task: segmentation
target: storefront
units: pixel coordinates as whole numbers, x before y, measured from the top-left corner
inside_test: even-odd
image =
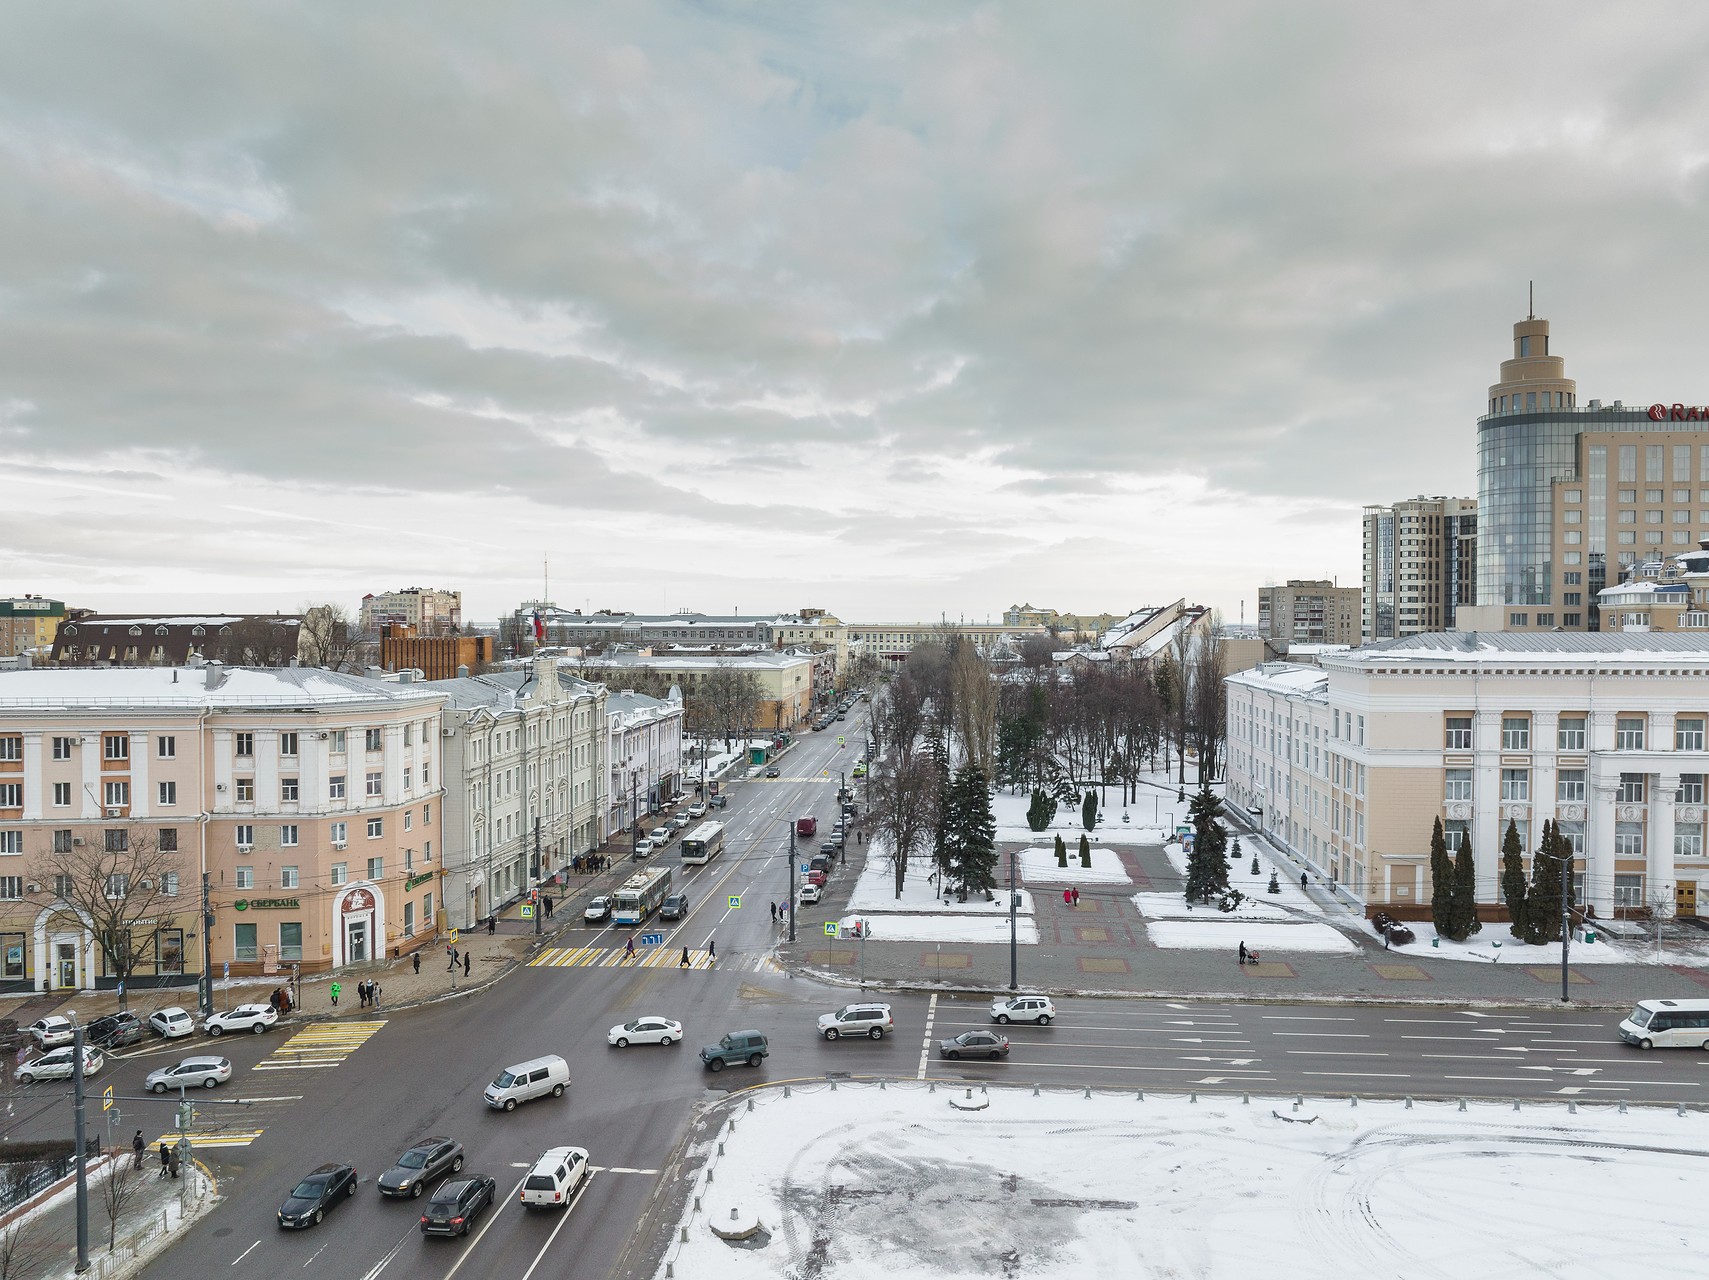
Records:
[[[383,954],[386,943],[385,930],[385,906],[383,893],[376,884],[366,883],[351,887],[334,898],[332,929],[333,968],[366,963]]]

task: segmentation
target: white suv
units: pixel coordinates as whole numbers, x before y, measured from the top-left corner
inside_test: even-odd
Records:
[[[863,1036],[877,1040],[895,1028],[890,1006],[886,1004],[851,1004],[833,1013],[822,1015],[818,1020],[818,1029],[825,1039],[834,1040],[847,1036]]]
[[[565,1146],[549,1149],[539,1158],[524,1180],[520,1194],[520,1203],[530,1206],[562,1207],[568,1203],[576,1189],[583,1183],[589,1173],[588,1152],[583,1148]]]
[[[1023,995],[993,1001],[990,1012],[993,1020],[1001,1024],[1008,1024],[1012,1022],[1034,1022],[1041,1026],[1048,1025],[1056,1013],[1052,1002],[1047,996]]]

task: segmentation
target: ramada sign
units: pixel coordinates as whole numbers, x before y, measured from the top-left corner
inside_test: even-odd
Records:
[[[1689,406],[1682,404],[1668,405],[1656,402],[1649,407],[1648,416],[1651,420],[1660,421],[1668,420],[1675,421],[1709,421],[1709,406]]]

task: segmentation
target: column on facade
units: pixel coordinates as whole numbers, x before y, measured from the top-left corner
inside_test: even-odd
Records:
[[[39,781],[44,775],[43,741],[45,732],[39,729],[23,731],[23,777],[26,781],[23,799],[22,819],[27,822],[44,819],[43,787]]]
[[[1506,825],[1502,815],[1501,788],[1501,711],[1480,709],[1474,712],[1473,741],[1474,756],[1473,775],[1474,816],[1469,830],[1472,837],[1478,901],[1494,901],[1497,895],[1500,861],[1500,844]]]
[[[1674,861],[1673,850],[1676,818],[1675,802],[1680,783],[1679,771],[1671,770],[1650,777],[1648,781],[1651,786],[1648,830],[1645,844],[1646,864],[1645,901],[1649,904],[1658,906],[1665,914],[1672,915],[1674,899]]]
[[[1586,858],[1587,900],[1599,916],[1612,918],[1614,909],[1616,800],[1619,780],[1618,772],[1606,773],[1602,766],[1604,756],[1592,755],[1589,759],[1587,786]]]

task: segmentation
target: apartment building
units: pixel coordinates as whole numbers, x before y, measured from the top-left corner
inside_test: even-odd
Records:
[[[796,614],[718,615],[685,610],[672,614],[641,614],[602,610],[584,614],[579,610],[564,610],[548,603],[529,602],[517,609],[512,623],[519,634],[531,635],[538,614],[542,645],[590,650],[613,644],[662,650],[676,645],[693,649],[743,647],[780,649],[794,647],[826,648],[834,653],[840,668],[849,658],[849,631],[840,620],[819,608],[803,608]]]
[[[195,657],[232,666],[285,666],[300,658],[302,651],[302,619],[299,615],[189,614],[120,615],[91,613],[64,620],[55,633],[49,663],[64,667],[177,667]]]
[[[683,769],[684,708],[679,693],[673,689],[671,698],[660,699],[628,691],[609,693],[606,704],[607,760],[610,774],[606,828],[608,836],[631,830],[635,823],[661,811],[664,801],[679,793],[684,784]]]
[[[1367,505],[1363,511],[1361,620],[1358,637],[1345,641],[1354,644],[1399,638],[1425,632],[1456,629],[1460,609],[1476,603],[1477,502],[1471,498],[1420,497],[1389,505]]]
[[[65,603],[31,595],[0,600],[0,657],[8,657],[35,651],[45,653],[52,645],[60,623],[68,616]]]
[[[941,621],[926,623],[849,623],[848,630],[851,653],[869,656],[892,665],[901,665],[916,645],[940,638],[947,623]],[[1028,636],[1048,634],[1047,628],[1039,624],[980,624],[961,622],[952,625],[961,633],[970,638],[981,651],[989,653],[1005,645],[1016,646]]]
[[[381,594],[370,593],[362,598],[359,609],[359,628],[365,634],[375,633],[388,623],[398,623],[410,627],[416,634],[424,636],[437,635],[461,629],[461,592],[412,587]]]
[[[1709,770],[1709,640],[1686,634],[1480,633],[1431,633],[1319,658],[1318,667],[1269,663],[1228,679],[1228,796],[1271,836],[1367,905],[1401,916],[1426,914],[1430,897],[1429,844],[1433,822],[1442,819],[1450,847],[1472,840],[1479,904],[1491,916],[1500,914],[1499,845],[1509,822],[1516,827],[1530,859],[1545,820],[1555,821],[1577,854],[1575,893],[1603,916],[1649,907],[1693,917],[1709,889],[1704,782]]]
[[[755,728],[771,731],[792,729],[807,719],[813,704],[815,671],[824,669],[811,654],[766,649],[731,652],[620,652],[592,660],[590,666],[619,688],[625,671],[645,671],[680,687],[686,695],[719,673],[730,671],[753,676],[758,685],[759,705]],[[573,664],[571,671],[582,670],[581,664]]]
[[[1361,589],[1356,587],[1342,588],[1329,580],[1289,580],[1283,585],[1268,585],[1260,589],[1258,600],[1258,629],[1263,637],[1277,643],[1285,651],[1288,644],[1358,644],[1361,624]]]
[[[145,895],[146,909],[126,924],[129,947],[142,961],[133,985],[171,985],[230,968],[232,976],[336,969],[431,943],[439,902],[440,696],[417,687],[389,686],[320,670],[234,668],[196,661],[178,668],[0,671],[0,989],[90,989],[117,981],[91,920],[68,899],[78,878],[104,876],[109,900]],[[205,874],[214,924],[205,934],[197,925],[199,889]]]

